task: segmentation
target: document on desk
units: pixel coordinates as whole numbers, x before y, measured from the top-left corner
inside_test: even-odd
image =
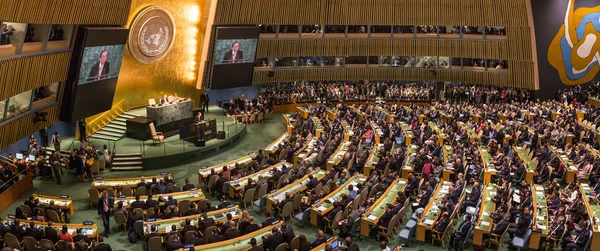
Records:
[[[320,205],[316,208],[318,211],[322,211],[320,212],[327,210],[327,207]]]
[[[378,217],[374,215],[370,215],[366,218],[372,221],[375,221]]]
[[[434,222],[434,220],[433,220],[428,219],[423,222],[423,223],[427,225],[432,225]]]

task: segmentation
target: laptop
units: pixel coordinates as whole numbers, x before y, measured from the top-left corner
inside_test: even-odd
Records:
[[[339,242],[338,240],[334,240],[331,244],[332,249],[334,249],[334,250],[339,246]]]
[[[28,157],[29,161],[34,162],[36,161],[36,159],[34,155],[29,155]]]
[[[15,154],[16,158],[17,159],[23,159],[23,154],[21,153],[17,153]]]

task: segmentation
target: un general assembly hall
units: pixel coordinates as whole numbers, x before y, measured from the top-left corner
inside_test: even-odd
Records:
[[[600,2],[596,0],[0,0],[0,251],[436,251],[483,250],[600,251]]]

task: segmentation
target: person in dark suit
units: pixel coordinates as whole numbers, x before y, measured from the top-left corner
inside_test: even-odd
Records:
[[[88,81],[94,81],[107,78],[109,73],[110,66],[110,62],[107,61],[108,53],[108,51],[109,50],[105,49],[100,52],[99,57],[99,62],[93,65],[90,72],[88,76]]]
[[[250,242],[251,248],[250,247],[249,251],[264,251],[263,247],[257,246],[257,242],[255,238],[251,238]]]
[[[37,240],[37,241],[41,240],[41,236],[40,231],[39,229],[35,227],[35,223],[34,222],[30,222],[29,224],[29,228],[27,228],[25,232],[25,236],[29,236]]]
[[[157,226],[152,225],[150,229],[150,232],[145,235],[145,241],[147,242],[153,237],[161,237],[157,230]]]
[[[185,247],[179,239],[174,239],[166,244],[166,250],[169,251],[174,251],[179,250]]]
[[[171,227],[171,231],[168,233],[166,235],[164,239],[166,240],[164,241],[168,241],[169,238],[171,238],[171,236],[176,236],[175,240],[176,239],[182,240],[183,238],[179,232],[177,231],[177,227],[174,223]]]
[[[515,234],[520,237],[524,236],[526,232],[529,227],[532,220],[530,214],[530,208],[526,206],[523,210],[523,215],[522,213],[518,223],[513,223],[509,224],[509,229],[507,230],[512,240],[513,237],[514,239]]]
[[[465,219],[460,225],[459,227],[451,236],[448,249],[450,250],[453,249],[456,251],[460,250],[459,249],[459,244],[465,240],[465,238],[468,238],[468,233],[470,230],[472,226],[471,220],[471,216],[470,214],[466,214]]]
[[[287,243],[291,243],[292,239],[294,239],[296,236],[291,225],[292,224],[283,224],[281,229],[284,236],[284,241]]]
[[[158,201],[154,200],[152,196],[152,194],[149,194],[146,201],[146,207],[148,208],[152,208],[158,205]]]
[[[73,237],[73,241],[76,242],[83,241],[87,243],[89,245],[91,245],[91,241],[88,237],[88,236],[83,234],[81,228],[77,228],[75,237],[74,235]]]
[[[243,53],[244,52],[239,49],[240,45],[239,42],[235,41],[232,45],[232,49],[231,50],[226,52],[223,58],[222,63],[234,63],[243,62]]]
[[[146,203],[145,202],[140,200],[140,196],[138,195],[135,196],[135,201],[131,203],[131,206],[132,210],[136,208],[140,208],[142,209],[146,207]]]
[[[208,111],[209,97],[208,93],[205,91],[201,94],[201,98],[202,108],[205,112]]]
[[[281,244],[285,242],[284,235],[281,233],[281,229],[279,227],[275,227],[272,229],[272,233],[262,237],[263,239],[263,248],[266,250],[273,251]]]
[[[173,183],[173,185],[171,189],[169,189],[169,193],[181,192],[182,191],[181,187],[178,187],[176,183]]]
[[[189,179],[187,177],[185,180],[185,185],[183,187],[183,191],[188,191],[194,188],[195,188],[194,184],[190,183]]]
[[[225,236],[227,240],[232,239],[241,236],[241,233],[239,229],[237,229],[235,222],[236,221],[230,221],[229,226],[229,227],[224,233]]]
[[[448,225],[450,221],[448,212],[444,212],[439,218],[436,222],[434,226],[434,230],[438,232],[443,233]]]
[[[162,105],[167,104],[169,103],[167,95],[166,94],[164,95],[163,96],[159,101],[159,104]]]
[[[102,237],[98,237],[98,244],[94,249],[94,251],[112,251],[112,249],[109,244],[105,244]]]
[[[477,204],[481,196],[481,192],[480,185],[478,182],[475,182],[472,189],[470,193],[467,194],[467,199],[464,201],[463,206],[463,211],[465,211],[467,207],[475,207]]]
[[[571,236],[571,238],[567,239],[566,242],[567,242],[566,246],[565,251],[583,251],[588,241],[591,236],[591,231],[590,229],[586,229],[576,236]]]
[[[266,227],[272,225],[275,221],[276,223],[277,219],[271,217],[271,216],[270,212],[266,211],[268,212],[265,212],[266,219],[265,220],[261,225],[263,226],[261,227]]]
[[[311,243],[311,247],[314,248],[315,248],[320,245],[326,242],[327,240],[324,235],[324,232],[321,230],[320,229],[317,233],[317,238]]]
[[[184,234],[188,232],[189,231],[197,231],[197,227],[191,224],[191,220],[190,219],[186,219],[185,222],[185,226],[182,230],[182,234],[183,232]]]
[[[44,230],[45,238],[53,242],[54,243],[58,242],[59,238],[58,239],[58,234],[54,228],[52,226],[53,222],[52,221],[48,221],[48,226],[44,228]]]
[[[220,231],[216,228],[214,229],[213,230],[213,236],[209,238],[209,243],[213,243],[222,241],[226,240],[226,237],[224,235],[220,235],[219,232]]]
[[[198,229],[200,232],[204,232],[206,228],[216,225],[214,219],[210,218],[208,218],[207,213],[203,213],[202,218],[202,220],[199,220],[198,225]]]
[[[102,196],[99,200],[98,203],[98,213],[101,217],[103,221],[104,229],[104,233],[107,238],[110,233],[109,220],[111,213],[111,208],[113,208],[114,200],[114,198],[108,196],[108,195],[107,191],[103,191]]]

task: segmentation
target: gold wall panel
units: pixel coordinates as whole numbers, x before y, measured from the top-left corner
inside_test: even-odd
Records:
[[[130,7],[132,0],[0,0],[0,5],[2,9],[0,12],[0,20],[6,21],[26,23],[65,24],[111,25],[123,25],[126,23]]]
[[[151,5],[163,6],[173,15],[176,27],[176,36],[171,51],[161,60],[152,64],[144,64],[136,61],[127,48],[123,61],[114,99],[113,105],[125,99],[129,100],[130,107],[148,103],[149,98],[159,99],[164,94],[177,93],[179,97],[189,97],[194,99],[198,105],[199,94],[196,88],[198,63],[204,36],[207,29],[206,25],[208,17],[209,6],[211,1],[191,0],[165,1],[159,0],[133,0],[127,26],[129,26],[139,11]]]
[[[31,90],[57,82],[64,82],[67,77],[70,56],[71,52],[59,52],[53,53],[34,55],[28,55],[10,59],[6,59],[0,60],[0,101],[5,99],[25,91]]]

